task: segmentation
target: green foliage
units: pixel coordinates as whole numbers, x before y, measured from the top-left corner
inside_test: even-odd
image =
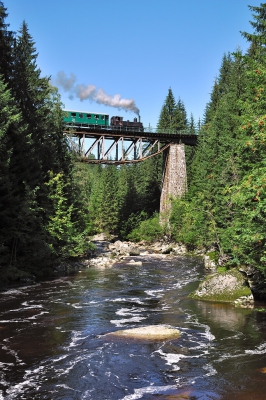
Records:
[[[50,171],[50,179],[46,184],[49,188],[49,198],[52,204],[52,212],[49,216],[49,221],[47,225],[47,230],[51,237],[50,247],[53,253],[61,258],[66,258],[83,255],[87,248],[86,237],[86,232],[82,232],[79,227],[79,220],[74,219],[77,212],[74,208],[73,204],[68,205],[68,199],[67,194],[70,184],[66,182],[62,173],[55,174]]]
[[[158,214],[155,214],[153,217],[140,223],[139,227],[134,229],[133,230],[127,237],[129,240],[138,241],[144,240],[150,242],[154,240],[158,239],[162,236],[163,232],[163,229],[160,223]]]
[[[159,121],[157,127],[158,130],[172,129],[174,124],[175,116],[176,104],[174,96],[172,91],[169,87],[168,93],[161,111]]]
[[[251,24],[255,30],[254,34],[242,34],[252,43],[247,56],[243,56],[239,50],[232,54],[223,57],[219,75],[214,84],[211,100],[206,109],[204,124],[200,127],[198,146],[190,164],[189,179],[189,191],[186,198],[174,201],[170,220],[172,232],[175,239],[189,245],[216,249],[220,258],[227,266],[251,265],[266,275],[266,237],[265,233],[266,219],[266,198],[265,194],[266,182],[266,162],[265,158],[266,134],[266,106],[265,87],[266,77],[265,50],[266,40],[265,32],[266,4],[261,4],[260,7],[250,7],[254,13],[255,21]]]
[[[138,225],[141,220],[146,219],[152,216],[154,212],[159,211],[160,197],[160,191],[162,167],[162,160],[158,157],[154,157],[146,161],[137,165],[130,165],[117,167],[110,165],[93,167],[93,175],[91,166],[87,166],[87,174],[90,178],[90,184],[87,185],[87,191],[88,223],[90,226],[91,233],[103,232],[115,234],[125,238],[130,231]]]
[[[123,221],[120,232],[122,238],[125,239],[129,237],[131,232],[134,230],[138,231],[138,228],[142,222],[148,219],[148,215],[146,212],[142,211],[139,213],[135,213],[137,214],[131,213],[128,218],[128,219]]]
[[[8,25],[3,22],[7,14],[2,2],[0,2],[0,110],[0,274],[7,279],[20,279],[24,276],[36,275],[41,276],[51,272],[55,260],[82,253],[84,245],[84,226],[79,190],[73,179],[71,159],[62,130],[62,105],[57,90],[49,84],[49,78],[41,78],[41,72],[37,67],[37,54],[25,21],[16,36],[7,30]],[[54,219],[54,227],[50,224]]]
[[[250,42],[250,48],[247,55],[243,56],[240,50],[223,56],[218,76],[215,80],[210,99],[206,107],[203,121],[196,126],[193,115],[188,119],[184,104],[179,97],[177,102],[170,87],[160,114],[157,129],[184,130],[192,134],[198,133],[198,144],[196,148],[186,148],[186,154],[189,192],[181,199],[173,199],[169,226],[165,227],[160,224],[158,213],[160,204],[161,181],[163,156],[153,157],[138,165],[116,166],[90,166],[79,163],[70,156],[62,125],[62,105],[57,89],[50,85],[49,78],[42,77],[37,65],[37,54],[34,42],[24,21],[16,37],[5,22],[7,11],[0,0],[0,240],[0,271],[2,276],[20,278],[25,274],[36,273],[45,274],[55,261],[83,254],[88,245],[85,235],[102,232],[119,235],[123,238],[152,241],[169,232],[176,241],[184,243],[190,250],[199,247],[215,249],[215,257],[230,266],[245,264],[254,266],[266,274],[266,198],[265,194],[266,182],[266,98],[265,94],[266,70],[265,56],[266,36],[266,2],[251,8],[254,20],[251,24],[255,31],[251,34],[243,32],[243,36]]]
[[[0,0],[0,55],[1,53],[0,62],[0,75],[2,76],[5,83],[8,83],[12,74],[13,66],[13,61],[14,57],[13,53],[14,33],[8,30],[9,24],[4,23],[8,15],[7,10],[4,6],[3,2]]]
[[[183,130],[187,128],[188,126],[187,116],[184,104],[180,99],[176,102],[171,88],[169,88],[167,97],[166,98],[160,114],[158,123],[157,128],[159,131],[166,132],[169,130],[169,132],[174,131]],[[193,130],[193,121],[191,118],[190,126],[190,130]]]
[[[191,250],[195,248],[200,247],[210,246],[213,241],[214,241],[215,233],[212,228],[212,221],[209,213],[202,208],[195,208],[195,204],[184,199],[176,199],[172,204],[172,208],[170,218],[170,227],[173,238],[178,242],[182,242]]]
[[[265,65],[251,59],[246,59],[247,67],[247,96],[246,100],[241,102],[242,113],[241,124],[238,130],[243,133],[243,139],[239,147],[242,163],[243,176],[238,185],[225,188],[225,194],[230,194],[232,203],[235,210],[234,224],[229,227],[226,234],[234,240],[234,245],[232,249],[232,263],[241,263],[255,266],[265,274],[266,268],[266,250],[265,245],[266,241],[265,230],[265,209],[266,205],[265,188],[266,181],[265,176],[266,171],[265,152],[266,134],[265,123],[266,117],[265,113],[266,97],[264,93],[266,70]]]
[[[266,38],[266,26],[265,22],[266,18],[266,3],[261,3],[260,6],[249,6],[249,8],[253,13],[252,15],[255,21],[250,21],[251,25],[255,32],[251,33],[245,32],[241,32],[242,36],[248,41],[250,42],[249,55],[254,59],[259,60],[263,60],[265,56]]]

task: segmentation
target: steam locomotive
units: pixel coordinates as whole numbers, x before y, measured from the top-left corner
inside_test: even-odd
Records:
[[[124,121],[122,116],[112,116],[110,120],[110,125],[109,122],[109,114],[88,112],[71,110],[64,110],[64,115],[63,120],[66,124],[74,126],[85,127],[83,128],[90,127],[100,126],[104,129],[106,126],[106,129],[121,129],[143,131],[143,125],[141,121],[139,116],[139,120],[135,117],[133,121]]]

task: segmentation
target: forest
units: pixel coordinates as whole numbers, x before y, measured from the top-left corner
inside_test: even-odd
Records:
[[[248,265],[256,268],[266,275],[266,195],[266,95],[266,2],[257,7],[249,6],[253,19],[250,26],[253,33],[241,32],[249,44],[246,54],[239,49],[232,53],[224,54],[202,119],[196,122],[192,115],[188,117],[184,103],[179,97],[177,101],[170,87],[158,118],[158,128],[186,129],[188,133],[198,134],[198,145],[194,148],[186,147],[188,191],[182,198],[172,199],[172,208],[169,223],[161,224],[158,216],[160,200],[163,156],[159,155],[136,165],[90,165],[81,162],[79,156],[70,152],[67,140],[63,133],[63,105],[57,88],[51,85],[49,77],[43,77],[37,63],[37,50],[25,20],[16,34],[10,30],[6,21],[8,10],[0,0],[0,244],[0,273],[2,284],[34,275],[39,278],[51,275],[55,265],[67,259],[84,256],[90,247],[90,237],[97,233],[104,232],[126,240],[138,241],[142,240],[151,241],[167,237],[184,244],[190,252],[200,248],[214,253],[218,264],[229,268]]]

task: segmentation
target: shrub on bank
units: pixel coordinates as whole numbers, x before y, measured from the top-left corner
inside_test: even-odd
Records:
[[[140,240],[151,241],[156,240],[162,236],[163,232],[163,228],[160,224],[159,219],[159,215],[156,213],[153,217],[147,220],[141,222],[138,228],[136,228],[126,237],[130,240],[135,241],[142,241]]]

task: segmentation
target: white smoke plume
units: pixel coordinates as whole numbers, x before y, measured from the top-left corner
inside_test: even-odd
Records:
[[[82,101],[89,99],[89,100],[97,102],[98,104],[102,104],[116,108],[123,109],[127,111],[131,111],[139,115],[139,110],[136,105],[134,99],[129,99],[121,98],[120,94],[116,94],[112,96],[108,95],[101,88],[97,90],[95,86],[91,84],[87,85],[81,84],[76,84],[76,77],[72,72],[68,78],[65,73],[66,72],[61,71],[58,72],[55,80],[55,84],[59,87],[61,87],[64,91],[69,93],[69,98],[73,101],[74,96],[78,98]]]

